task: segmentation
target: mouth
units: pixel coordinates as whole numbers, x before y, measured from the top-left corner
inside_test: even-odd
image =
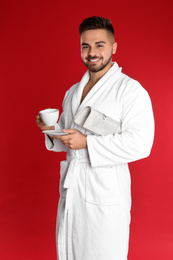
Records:
[[[89,63],[92,63],[93,64],[98,62],[102,59],[100,58],[97,58],[93,59],[88,59]]]

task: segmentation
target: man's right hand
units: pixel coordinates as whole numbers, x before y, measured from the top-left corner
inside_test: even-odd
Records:
[[[55,130],[55,126],[46,126],[41,119],[40,115],[38,114],[36,117],[36,122],[38,126],[42,131],[47,130]]]

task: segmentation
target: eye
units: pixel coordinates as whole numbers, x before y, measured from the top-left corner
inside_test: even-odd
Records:
[[[97,45],[98,48],[102,48],[104,46],[102,45]]]
[[[82,46],[82,48],[83,50],[88,48],[88,46]]]

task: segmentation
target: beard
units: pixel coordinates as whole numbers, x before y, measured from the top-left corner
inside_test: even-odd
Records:
[[[102,70],[111,62],[112,58],[112,52],[111,50],[111,54],[109,58],[103,62],[103,57],[99,57],[93,56],[95,57],[89,56],[88,56],[87,60],[91,59],[95,59],[100,58],[101,62],[102,61],[100,65],[94,64],[89,63],[89,61],[85,62],[82,58],[82,61],[86,67],[87,67],[89,71],[94,73],[98,72]]]

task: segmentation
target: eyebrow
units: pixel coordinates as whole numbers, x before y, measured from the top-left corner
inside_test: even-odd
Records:
[[[106,44],[106,42],[102,41],[97,41],[99,42],[95,42],[95,44],[100,44],[101,43]],[[89,44],[87,43],[82,43],[81,46],[85,45],[89,46]]]
[[[100,41],[95,43],[96,44],[102,43],[105,44],[107,43],[103,41]]]

